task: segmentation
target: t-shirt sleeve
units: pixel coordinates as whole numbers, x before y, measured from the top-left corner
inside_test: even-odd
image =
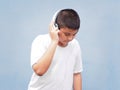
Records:
[[[31,50],[31,66],[32,68],[33,64],[35,64],[43,54],[45,52],[44,39],[43,41],[42,36],[39,36],[35,38],[32,43]]]
[[[74,73],[78,73],[83,71],[82,58],[80,45],[77,43],[76,48],[76,59],[74,67]]]

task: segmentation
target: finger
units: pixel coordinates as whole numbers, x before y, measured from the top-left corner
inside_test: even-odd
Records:
[[[53,30],[53,22],[51,21],[49,25],[49,29],[50,31]]]
[[[59,35],[60,31],[58,28],[56,31]]]

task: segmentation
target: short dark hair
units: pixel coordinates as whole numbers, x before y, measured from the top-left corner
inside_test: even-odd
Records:
[[[57,23],[59,29],[62,28],[67,28],[77,30],[80,28],[80,18],[78,14],[75,10],[71,9],[64,9],[60,11],[59,11],[56,17],[55,23]]]

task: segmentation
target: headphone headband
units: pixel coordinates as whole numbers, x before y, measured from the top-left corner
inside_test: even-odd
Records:
[[[58,14],[60,10],[59,10],[57,11],[56,11],[52,18],[52,20],[55,24],[55,22],[57,15]]]

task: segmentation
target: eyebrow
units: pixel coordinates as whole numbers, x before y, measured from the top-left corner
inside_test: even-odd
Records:
[[[62,32],[67,35],[71,35],[71,33],[67,32]],[[74,35],[78,34],[77,33],[77,32],[73,34]]]

